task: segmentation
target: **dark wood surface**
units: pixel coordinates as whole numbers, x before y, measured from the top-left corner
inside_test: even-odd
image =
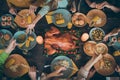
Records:
[[[16,47],[16,48],[12,53],[12,54],[17,53],[25,57],[31,66],[33,65],[36,66],[39,72],[38,74],[39,76],[42,72],[51,73],[50,68],[44,68],[43,66],[47,64],[50,64],[51,62],[57,55],[50,56],[46,56],[44,53],[44,45],[41,45],[37,44],[33,49],[29,51],[27,55],[24,55],[22,50],[21,50]],[[107,22],[105,26],[101,27],[105,32],[105,34],[109,33],[111,31],[116,27],[120,27],[120,15],[118,12],[117,14],[113,13],[114,14],[110,13],[106,13],[107,17]],[[84,53],[83,48],[82,48],[84,43],[82,41],[80,44],[80,48],[78,50],[79,53],[78,56],[80,53],[81,57],[79,60],[75,60],[76,56],[77,55],[65,55],[67,56],[73,59],[73,60],[76,64],[78,67],[79,68],[84,65],[85,65],[85,63],[91,58],[89,57]],[[55,26],[54,24],[50,24],[48,25],[44,16],[36,25],[35,30],[36,35],[42,35],[44,38],[44,34],[47,29],[50,29],[51,26]],[[2,16],[4,14],[8,13],[8,8],[6,4],[5,0],[0,0],[0,16]],[[85,0],[82,0],[81,8],[82,7],[79,12],[81,12],[85,14],[87,14],[87,13],[90,9],[84,1]],[[83,32],[88,32],[88,34],[91,29],[87,24],[86,26],[82,28],[78,28],[74,26],[73,27],[72,29],[75,30],[80,30],[81,33],[79,34],[85,33]],[[104,76],[102,76],[97,73],[94,75],[94,79],[97,80],[101,79],[104,80]],[[116,57],[114,57],[118,65],[119,64],[120,66],[120,56]],[[29,80],[29,78],[25,78],[29,76],[27,75],[26,75],[21,78],[15,80],[27,80],[27,79]],[[109,54],[111,54],[112,55],[114,51],[113,47],[109,47]],[[13,32],[13,34],[17,31],[10,28],[8,28],[9,30]],[[114,74],[110,75],[111,76],[119,76],[118,73],[115,72]],[[65,30],[68,28],[59,28]],[[18,28],[22,30],[24,29]],[[2,29],[1,26],[0,29]],[[5,8],[2,8],[3,7]],[[111,15],[113,16],[110,16]],[[99,79],[96,79],[97,78]]]

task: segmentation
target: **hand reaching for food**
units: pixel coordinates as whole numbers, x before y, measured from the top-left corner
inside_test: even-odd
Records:
[[[27,26],[26,32],[31,34],[33,29],[34,29],[35,25],[36,24],[32,23],[28,25]]]
[[[33,5],[30,5],[29,9],[29,13],[34,13],[37,9],[37,7]]]
[[[14,15],[16,15],[16,10],[14,8],[10,8],[9,13],[10,13]]]
[[[96,5],[98,5],[94,2],[90,4],[91,9],[92,8],[96,8]]]
[[[8,46],[5,50],[6,53],[11,53],[15,48],[17,44],[16,45],[16,40],[11,40]]]
[[[60,72],[66,70],[66,68],[64,67],[62,67],[57,70],[47,75],[47,78],[55,77],[63,75],[64,74]]]
[[[96,4],[96,8],[99,9],[103,9],[105,7],[106,3],[107,2],[101,2],[103,3]]]
[[[88,71],[92,68],[95,63],[97,62],[103,57],[101,53],[99,56],[94,56],[88,61],[84,67],[85,70]]]
[[[112,35],[108,34],[103,38],[103,41],[107,41],[108,39],[108,38]]]
[[[28,74],[31,79],[32,80],[36,80],[36,69],[33,65],[33,67],[30,67]]]

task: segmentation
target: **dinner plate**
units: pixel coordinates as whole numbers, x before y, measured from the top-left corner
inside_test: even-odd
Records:
[[[96,44],[95,48],[95,52],[98,56],[100,54],[104,54],[108,53],[108,48],[106,44],[102,43],[97,43],[99,44]]]
[[[27,35],[25,31],[18,31],[14,34],[13,38],[16,39],[16,43],[19,44],[24,44],[27,39]]]
[[[18,54],[13,54],[9,56],[5,62],[4,67],[4,73],[9,77],[15,78],[20,77],[26,74],[29,70],[29,65],[25,58]]]
[[[27,34],[27,38],[24,44],[19,47],[21,50],[30,50],[35,47],[36,43],[36,35],[33,31],[30,35],[30,33]]]
[[[91,41],[92,40],[98,42],[102,41],[105,35],[105,31],[104,33],[103,29],[99,28],[92,28],[89,33]]]
[[[1,16],[0,19],[0,25],[4,28],[9,28],[12,24],[14,21],[14,17],[10,14],[5,14]]]
[[[58,27],[66,27],[68,24],[68,22],[71,22],[71,15],[69,11],[65,9],[58,9],[54,11],[53,10],[52,18],[53,24],[54,24]],[[61,14],[64,20],[65,21],[61,24],[57,24],[56,21],[56,16],[57,14]]]
[[[72,17],[72,23],[77,27],[84,27],[87,23],[87,18],[85,14],[81,13],[77,13],[79,12],[75,13]],[[80,24],[81,21],[85,22],[82,24]]]
[[[107,16],[106,15],[102,10],[97,9],[93,9],[91,10],[87,13],[88,23],[90,27],[102,27],[106,24],[107,20]],[[91,26],[91,21],[94,20],[98,22],[95,22],[95,24]],[[96,17],[97,20],[95,20]]]
[[[108,54],[103,55],[103,58],[96,63],[95,64],[94,66],[97,72],[102,75],[105,76],[106,76],[110,75],[114,73],[116,67],[116,63],[114,57],[111,55],[107,53]]]
[[[83,47],[83,49],[86,54],[86,55],[90,56],[94,56],[95,54],[95,50],[94,50],[97,43],[94,41],[89,41],[85,42],[85,43]]]
[[[9,30],[3,29],[1,29],[0,32],[0,49],[5,48],[8,46],[11,39],[13,35],[12,34]]]
[[[24,9],[19,12],[17,14],[14,21],[15,21],[18,26],[22,28],[27,28],[27,25],[31,23],[32,23],[32,22],[35,18],[36,17],[35,13],[29,13],[29,10],[28,9]]]
[[[71,69],[73,67],[71,59],[65,56],[58,56],[58,57],[56,57],[55,59],[53,59],[53,61],[51,62],[51,69],[52,71],[58,70],[60,67],[66,67],[66,70],[61,72],[64,74],[62,76],[60,76],[60,78],[68,78],[72,73],[73,70]],[[64,63],[63,61],[65,61]],[[69,67],[71,67],[70,69]],[[61,63],[60,63],[61,60]],[[65,63],[67,63],[65,64]],[[67,65],[66,65],[67,64]]]

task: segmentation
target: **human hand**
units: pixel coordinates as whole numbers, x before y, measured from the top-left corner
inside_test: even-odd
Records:
[[[96,8],[99,9],[103,9],[105,7],[105,3],[104,2],[102,3],[96,4]]]
[[[34,31],[35,24],[33,23],[32,23],[28,25],[27,26],[26,32],[31,34],[32,32],[33,31]]]
[[[89,72],[89,73],[86,80],[90,80],[92,78],[96,71],[95,69],[91,69]]]
[[[108,34],[103,38],[103,42],[104,40],[105,42],[109,40],[107,39],[112,35]]]
[[[37,7],[33,5],[30,5],[29,9],[29,13],[34,13],[37,9]]]
[[[91,3],[90,7],[92,8],[96,8],[96,4],[97,5],[94,1],[93,3]]]
[[[64,74],[60,72],[66,70],[66,68],[65,67],[61,67],[61,68],[47,75],[47,78],[55,77],[63,75]]]
[[[14,15],[16,15],[16,10],[14,8],[10,8],[9,10],[9,14],[10,13]]]
[[[5,50],[6,53],[11,53],[14,49],[16,46],[17,45],[16,40],[14,40],[12,39],[9,44],[7,48]]]
[[[76,11],[76,8],[73,7],[69,10],[73,13],[77,12]]]
[[[117,65],[116,69],[115,67],[116,72],[119,72],[120,74],[120,66]]]
[[[93,65],[97,62],[103,57],[101,53],[99,56],[96,55],[91,58],[86,64],[84,67],[85,70],[89,71]]]
[[[36,67],[32,66],[34,67],[30,67],[28,74],[31,79],[32,80],[36,80]]]
[[[103,55],[102,57],[102,54],[99,54],[97,57],[96,55],[91,58],[94,60],[94,63],[98,62],[101,58],[102,60]]]
[[[105,4],[104,7],[111,8],[111,5],[106,1],[103,3]]]

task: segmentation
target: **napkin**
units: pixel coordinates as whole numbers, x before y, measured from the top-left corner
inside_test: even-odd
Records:
[[[78,70],[78,68],[74,62],[73,61],[74,60],[70,60],[72,61],[73,69],[74,68],[72,72],[69,77],[73,76]],[[75,70],[74,71],[74,69],[75,69]]]

